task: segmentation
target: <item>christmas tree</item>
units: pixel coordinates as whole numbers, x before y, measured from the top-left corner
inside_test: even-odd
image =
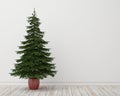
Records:
[[[46,44],[48,44],[48,41],[45,41],[43,38],[44,34],[45,33],[40,30],[39,26],[41,23],[39,22],[39,18],[37,18],[35,10],[34,11],[32,15],[33,16],[28,17],[28,20],[29,26],[27,26],[27,35],[25,36],[25,40],[20,43],[22,43],[21,46],[19,46],[20,51],[17,51],[17,53],[21,55],[19,60],[18,58],[16,61],[15,68],[16,69],[12,69],[12,73],[9,73],[14,76],[19,76],[21,78],[35,78],[42,79],[47,77],[48,75],[53,76],[54,76],[56,72],[55,68],[55,64],[52,63],[53,57],[49,56],[52,54],[48,51],[51,49],[45,47]]]

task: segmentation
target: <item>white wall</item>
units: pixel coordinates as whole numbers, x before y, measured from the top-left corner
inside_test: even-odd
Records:
[[[49,78],[43,80],[43,82],[120,82],[120,5],[120,0],[0,0],[0,77],[0,82],[23,82],[27,80],[21,80],[15,77],[11,77],[9,74],[14,67],[15,59],[20,57],[14,52],[18,50],[18,46],[20,45],[20,41],[24,39],[25,32],[27,23],[27,17],[30,16],[33,11],[33,8],[36,8],[37,14],[43,24],[39,27],[45,32],[45,40],[51,41],[47,47],[51,48],[52,56],[56,57],[54,61],[57,67],[58,73],[54,78],[49,77]]]

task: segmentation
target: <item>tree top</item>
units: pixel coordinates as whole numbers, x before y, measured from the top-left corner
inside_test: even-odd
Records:
[[[36,12],[34,7],[34,10],[32,14],[34,16],[36,16]]]

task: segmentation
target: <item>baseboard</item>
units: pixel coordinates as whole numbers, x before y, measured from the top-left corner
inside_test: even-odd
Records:
[[[120,82],[41,82],[41,85],[120,85]],[[0,82],[0,85],[27,85],[27,82]]]

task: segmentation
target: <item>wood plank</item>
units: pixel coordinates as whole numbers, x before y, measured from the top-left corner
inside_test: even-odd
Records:
[[[8,85],[10,86],[4,85],[6,86],[1,85],[0,88],[0,96],[120,96],[120,86],[116,85],[101,85],[103,86],[99,85],[89,85],[73,86],[75,85],[69,86],[64,86],[66,85],[60,86],[62,85],[58,86],[42,86],[37,90],[30,90],[26,87],[28,86],[18,85]]]

